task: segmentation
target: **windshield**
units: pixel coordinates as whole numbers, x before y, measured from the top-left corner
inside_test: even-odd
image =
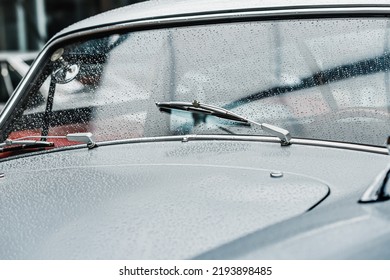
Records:
[[[194,100],[224,108],[254,121],[271,124],[288,130],[293,138],[305,138],[336,141],[382,146],[390,133],[389,116],[390,83],[389,20],[378,18],[342,19],[317,19],[241,22],[170,28],[109,35],[60,46],[28,88],[28,97],[21,101],[9,125],[3,129],[3,137],[13,139],[33,135],[63,135],[80,132],[92,132],[96,141],[191,134],[218,134],[269,135],[260,128],[212,116],[172,109],[168,113],[160,111],[155,102],[168,102],[175,101],[190,102]],[[56,146],[76,144],[61,140]]]

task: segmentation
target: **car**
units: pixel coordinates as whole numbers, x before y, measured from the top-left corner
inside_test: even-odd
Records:
[[[320,0],[182,1],[149,1],[109,11],[74,24],[54,36],[44,47],[0,115],[0,259],[390,259],[390,190],[389,186],[390,84],[390,5],[388,1],[348,0],[336,1]]]
[[[0,109],[2,108],[17,86],[20,81],[27,72],[30,66],[34,59],[37,55],[37,52],[0,52],[0,69],[1,73],[0,78]]]

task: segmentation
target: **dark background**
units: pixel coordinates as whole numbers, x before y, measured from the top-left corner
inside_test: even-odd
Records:
[[[36,50],[40,50],[45,43],[56,33],[65,27],[73,23],[96,14],[119,7],[139,2],[146,0],[0,0],[0,51],[19,51],[23,52]]]

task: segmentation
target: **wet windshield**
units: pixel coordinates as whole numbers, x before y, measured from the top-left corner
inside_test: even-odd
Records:
[[[155,102],[185,101],[190,103],[194,100],[224,108],[258,122],[271,124],[288,130],[293,138],[307,138],[384,146],[385,140],[390,133],[389,116],[390,82],[389,21],[381,18],[369,19],[347,19],[291,20],[217,24],[142,31],[120,34],[114,34],[101,38],[94,38],[58,47],[54,57],[50,54],[45,66],[28,88],[29,97],[21,101],[9,126],[3,129],[3,137],[13,139],[31,135],[65,135],[70,133],[91,132],[97,141],[190,134],[219,134],[270,135],[259,128],[246,126],[239,123],[211,116],[173,109],[168,115],[156,107]],[[57,146],[74,144],[61,139]]]

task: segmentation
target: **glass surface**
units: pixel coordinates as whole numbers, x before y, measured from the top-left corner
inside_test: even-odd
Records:
[[[245,126],[239,123],[173,109],[170,113],[161,112],[154,102],[173,101],[200,102],[223,107],[257,122],[266,122],[289,130],[293,138],[308,138],[382,146],[390,133],[389,116],[390,82],[389,21],[385,19],[347,19],[291,20],[218,24],[153,30],[111,35],[64,46],[63,61],[48,61],[30,89],[28,101],[20,102],[20,116],[14,118],[9,128],[8,138],[17,138],[28,135],[40,135],[47,130],[49,135],[63,135],[76,132],[92,132],[97,141],[190,134],[224,134],[267,135],[258,127]],[[81,69],[75,79],[65,84],[56,84],[52,79],[52,73],[62,67],[75,64]],[[50,89],[55,92],[53,99],[48,98]],[[64,141],[58,146],[76,144]],[[53,100],[52,106],[47,105],[48,100]]]

